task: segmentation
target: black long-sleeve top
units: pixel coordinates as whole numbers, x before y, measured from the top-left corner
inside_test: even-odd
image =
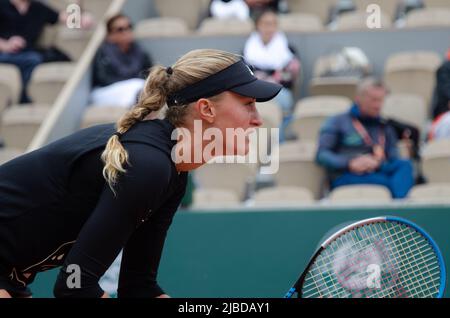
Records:
[[[8,276],[14,284],[26,286],[33,281],[36,273],[62,265],[54,290],[55,297],[100,297],[103,292],[97,283],[123,247],[118,297],[154,297],[163,293],[156,281],[157,272],[167,230],[185,192],[187,173],[178,173],[171,158],[171,150],[175,143],[170,137],[174,128],[167,120],[152,120],[137,123],[121,137],[121,142],[129,154],[130,164],[126,166],[127,172],[119,177],[114,194],[102,176],[103,162],[99,159],[108,139],[115,131],[113,124],[101,125],[85,129],[13,160],[0,166],[0,275]],[[71,264],[78,265],[81,271],[81,288],[70,288],[66,283],[72,271],[66,271]]]

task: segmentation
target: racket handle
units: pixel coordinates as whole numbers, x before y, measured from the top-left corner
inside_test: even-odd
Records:
[[[284,297],[285,298],[291,298],[294,293],[296,292],[296,288],[294,287],[292,287],[286,294]]]

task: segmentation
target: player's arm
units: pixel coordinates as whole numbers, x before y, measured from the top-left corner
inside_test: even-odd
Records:
[[[149,151],[145,153],[139,152],[140,145],[134,144],[127,147],[130,156],[131,166],[127,166],[127,174],[121,175],[115,188],[116,194],[115,196],[106,184],[95,209],[84,225],[59,274],[54,289],[55,297],[98,297],[106,296],[98,283],[100,278],[109,267],[136,229],[138,222],[143,212],[147,210],[165,191],[170,175],[170,168],[165,161],[158,159],[166,156],[157,150]],[[66,283],[73,272],[67,272],[67,267],[72,264],[78,265],[80,270],[80,285]]]
[[[162,288],[157,284],[157,274],[165,240],[168,229],[184,195],[185,191],[184,185],[181,185],[164,205],[135,231],[128,241],[123,253],[118,292],[118,298],[124,298],[137,297],[144,298],[163,297],[168,297]]]

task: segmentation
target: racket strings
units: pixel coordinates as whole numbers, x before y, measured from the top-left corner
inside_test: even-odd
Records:
[[[368,256],[367,251],[380,254],[385,261],[381,265],[386,269],[381,283],[384,289],[369,290],[369,297],[375,297],[406,296],[406,290],[410,291],[407,296],[415,297],[420,295],[425,297],[433,295],[439,288],[439,280],[440,268],[436,257],[428,241],[421,235],[410,227],[396,223],[385,222],[387,223],[375,223],[358,228],[343,235],[330,244],[317,258],[310,271],[306,276],[302,290],[305,297],[337,297],[348,296],[349,291],[342,285],[345,281],[341,281],[333,275],[333,264],[353,256],[348,253],[336,258],[336,253],[341,249],[349,249],[353,254],[358,256],[354,261],[361,266]],[[359,274],[351,276],[357,281],[363,279],[367,276],[365,272],[361,272],[361,268],[357,268]],[[353,284],[347,282],[350,288]],[[425,270],[420,269],[425,266]],[[365,237],[361,238],[362,233]]]
[[[410,253],[413,253],[415,251],[411,250],[410,249]],[[418,251],[422,252],[420,249],[419,247]],[[416,266],[418,265],[417,263]],[[336,285],[335,288],[336,290]],[[390,289],[392,289],[391,287]],[[422,254],[423,254],[424,253],[422,253]],[[427,254],[427,256],[428,256],[428,255]],[[394,285],[394,287],[395,287],[395,286]]]

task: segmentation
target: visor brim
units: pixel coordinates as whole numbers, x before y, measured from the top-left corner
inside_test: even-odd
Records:
[[[229,89],[230,91],[243,96],[255,98],[257,102],[265,102],[270,100],[274,98],[281,90],[283,86],[279,84],[274,83],[261,80],[255,80],[255,81],[242,85]]]

